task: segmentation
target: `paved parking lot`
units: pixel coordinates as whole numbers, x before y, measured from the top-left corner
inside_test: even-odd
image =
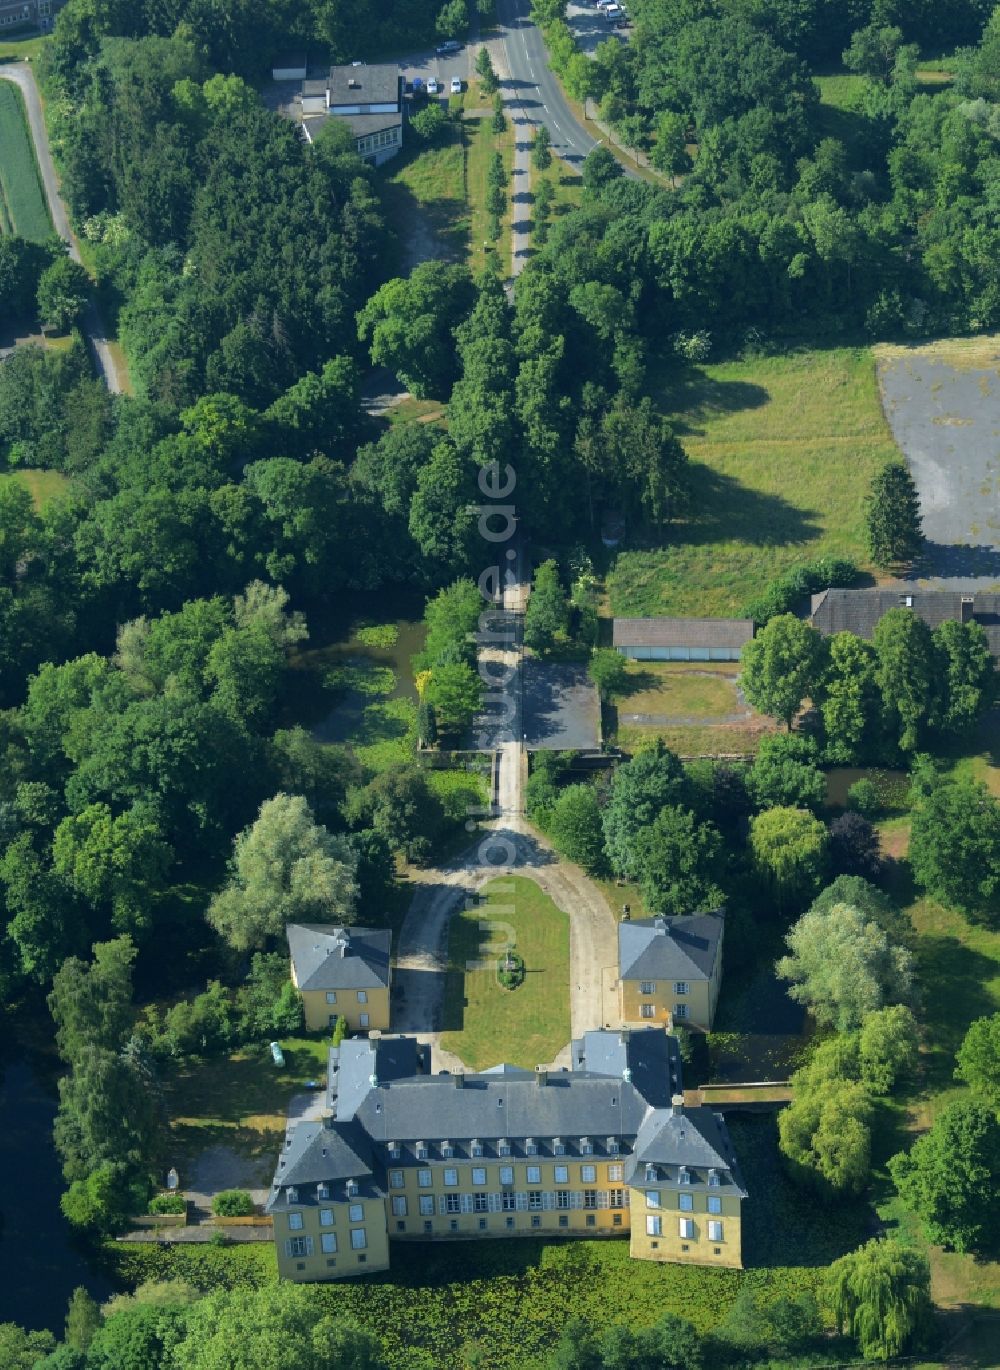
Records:
[[[600,706],[598,694],[582,663],[550,663],[528,659],[523,665],[523,689],[522,726],[527,750],[587,750],[599,747]]]
[[[598,45],[610,37],[616,37],[622,42],[628,42],[632,27],[621,29],[608,24],[602,11],[597,9],[596,4],[584,3],[579,0],[569,0],[566,12],[566,21],[574,35],[578,47],[592,57]]]

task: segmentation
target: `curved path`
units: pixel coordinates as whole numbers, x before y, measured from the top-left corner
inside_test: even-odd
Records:
[[[32,70],[23,63],[0,65],[0,78],[10,81],[19,88],[23,96],[37,161],[55,230],[69,246],[70,255],[77,263],[81,260],[78,246],[59,192],[58,180],[51,155],[38,88]],[[91,298],[84,317],[84,329],[99,368],[111,394],[127,391],[127,377],[113,355],[108,342],[108,334],[96,303]]]
[[[568,915],[570,922],[570,969],[571,1031],[574,1038],[593,1028],[617,1023],[615,984],[617,956],[616,922],[605,898],[580,868],[558,856],[516,815],[484,830],[478,843],[445,868],[410,871],[415,892],[400,935],[394,982],[401,992],[393,1008],[393,1031],[412,1034],[432,1045],[433,1069],[464,1070],[459,1058],[441,1049],[440,1041],[450,918],[468,896],[490,881],[513,873],[533,880]],[[513,855],[512,861],[489,865],[491,840]]]

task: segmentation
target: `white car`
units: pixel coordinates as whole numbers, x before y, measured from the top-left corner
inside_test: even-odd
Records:
[[[426,88],[429,95],[435,95],[439,93],[441,89],[439,81],[434,77],[430,77],[427,82]]]
[[[450,84],[450,88],[451,94],[456,95],[461,94],[463,90],[463,84],[461,78],[457,77],[452,77]]]

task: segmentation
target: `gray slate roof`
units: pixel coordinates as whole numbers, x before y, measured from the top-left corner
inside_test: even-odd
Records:
[[[630,1157],[630,1174],[640,1162],[688,1168],[707,1185],[709,1168],[732,1172],[736,1162],[720,1120],[708,1109],[682,1107],[680,1059],[676,1039],[653,1027],[630,1031],[594,1030],[572,1044],[570,1070],[534,1072],[507,1065],[462,1076],[428,1074],[429,1052],[412,1038],[381,1036],[350,1039],[331,1051],[327,1102],[331,1116],[323,1123],[299,1123],[290,1129],[274,1178],[269,1209],[288,1205],[287,1186],[297,1187],[299,1203],[304,1202],[302,1187],[357,1179],[361,1192],[384,1192],[388,1167],[506,1156]],[[742,1186],[735,1173],[721,1176],[733,1193]]]
[[[1000,594],[978,592],[972,595],[949,591],[931,591],[907,588],[890,590],[876,589],[829,589],[812,597],[811,615],[814,626],[825,635],[846,631],[868,640],[872,638],[877,624],[890,609],[906,606],[933,629],[948,621],[961,621],[963,617],[963,600],[971,600],[971,605],[964,611],[984,627],[992,655],[1000,659]],[[905,602],[907,597],[913,601],[909,606]]]
[[[613,643],[615,647],[669,646],[734,648],[741,647],[753,637],[753,620],[747,619],[685,618],[650,617],[646,618],[615,618],[613,622]]]
[[[676,1182],[681,1167],[688,1172],[692,1189],[709,1189],[709,1170],[717,1171],[719,1182],[712,1192],[745,1194],[737,1160],[722,1117],[704,1106],[656,1112],[645,1121],[636,1140],[634,1155],[626,1168],[626,1181],[645,1184],[645,1166],[654,1164],[661,1179]]]
[[[622,921],[618,927],[620,978],[630,980],[710,979],[717,958],[724,928],[722,912],[677,917]]]
[[[286,932],[296,982],[300,991],[386,988],[390,981],[390,955],[391,933],[386,929],[350,928],[329,924],[288,924]]]
[[[369,66],[339,66],[331,67],[327,84],[330,91],[330,106],[361,104],[381,104],[400,100],[400,72],[394,64],[377,64]]]

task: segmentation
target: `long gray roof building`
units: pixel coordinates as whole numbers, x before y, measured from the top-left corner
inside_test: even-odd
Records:
[[[705,1106],[684,1106],[677,1040],[657,1027],[626,1031],[594,1030],[572,1044],[570,1069],[529,1071],[508,1065],[466,1075],[429,1074],[429,1049],[412,1038],[381,1036],[349,1039],[330,1051],[325,1118],[290,1125],[273,1179],[267,1210],[271,1212],[331,1197],[331,1191],[350,1182],[359,1194],[387,1192],[386,1169],[444,1161],[549,1156],[621,1158],[626,1161],[626,1180],[645,1181],[645,1166],[661,1167],[661,1178],[670,1179],[685,1169],[693,1186],[712,1184],[714,1192],[746,1195],[737,1161],[721,1118]]]
[[[876,626],[888,611],[895,608],[908,609],[933,629],[948,621],[977,622],[983,627],[992,655],[1000,660],[1000,594],[983,592],[969,593],[943,590],[901,589],[845,589],[831,588],[813,596],[811,603],[811,619],[814,626],[825,636],[846,630],[868,641],[873,637]]]

